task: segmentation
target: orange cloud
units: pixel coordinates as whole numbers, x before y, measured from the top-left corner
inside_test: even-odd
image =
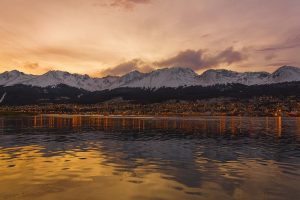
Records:
[[[122,75],[132,71],[137,70],[141,72],[149,72],[153,70],[155,70],[154,69],[150,63],[147,63],[143,61],[140,59],[134,59],[128,62],[122,63],[114,67],[106,69],[100,72],[101,75]]]
[[[43,67],[39,65],[41,64],[34,62],[36,63],[27,62],[25,63],[21,66],[22,71],[26,71],[27,73],[40,74],[45,73],[53,69],[50,67]]]
[[[151,3],[152,0],[112,0],[111,4],[109,5],[116,7],[120,7],[128,9],[132,9],[135,6],[139,4],[147,4]]]

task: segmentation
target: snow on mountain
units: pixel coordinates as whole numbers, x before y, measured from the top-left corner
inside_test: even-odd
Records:
[[[186,68],[165,68],[163,69],[159,69],[145,75],[122,86],[122,87],[145,88],[153,88],[170,87],[177,88],[175,87],[197,85],[199,84],[198,79],[198,74],[196,74],[193,70]]]
[[[89,91],[98,91],[106,89],[118,78],[109,76],[104,78],[92,78],[87,75],[71,74],[67,72],[59,71],[50,71],[46,73],[24,82],[21,84],[28,85],[29,85],[41,87],[56,86],[60,84],[64,84],[73,87],[86,90]]]
[[[11,71],[7,71],[1,74],[0,75],[0,85],[6,86],[10,86],[18,84],[22,84],[22,83],[31,79],[35,77],[34,75],[29,75],[25,74],[22,72],[16,71],[18,70],[15,70]]]
[[[56,86],[60,84],[63,84],[74,87],[81,88],[88,90],[91,90],[91,88],[95,87],[95,83],[86,75],[71,74],[67,72],[57,71],[50,71],[42,75],[36,77],[23,83],[23,84],[28,85],[43,87],[52,86]]]
[[[274,72],[269,78],[269,82],[272,83],[290,82],[295,81],[300,81],[300,68],[289,66],[283,66]]]
[[[206,86],[214,85],[219,84],[225,84],[235,82],[238,74],[239,73],[227,70],[212,70],[212,69],[204,72],[203,74],[199,76],[199,85]]]
[[[193,70],[186,68],[169,68],[159,69],[149,73],[142,73],[137,71],[133,71],[121,77],[113,76],[109,76],[102,78],[92,78],[87,75],[71,74],[67,72],[57,71],[50,71],[42,75],[28,75],[18,71],[3,72],[0,76],[0,85],[5,86],[10,86],[20,84],[36,86],[41,87],[56,86],[60,84],[64,84],[73,87],[84,89],[90,91],[98,91],[123,87],[142,88],[150,88],[155,89],[163,87],[173,87],[173,88],[199,85],[200,86],[209,86],[219,84],[239,83],[246,85],[258,85],[296,81],[300,81],[300,68],[288,66],[283,66],[271,74],[266,72],[248,72],[242,73],[226,70],[208,70],[201,75],[196,74]]]
[[[246,85],[257,85],[268,84],[268,78],[270,75],[270,73],[264,72],[247,72],[243,73],[239,73],[237,80],[237,84],[238,83]]]
[[[223,70],[209,70],[205,72],[201,75],[199,77],[200,81],[200,85],[205,86],[209,86],[219,84],[238,83],[248,85],[263,84],[267,84],[268,78],[270,74],[266,72],[250,72],[240,73],[232,71],[221,69]]]
[[[0,103],[2,103],[4,100],[7,94],[8,93],[4,93],[0,99]]]
[[[146,74],[140,72],[135,70],[136,71],[129,72],[131,73],[126,74],[113,82],[109,87],[111,89],[121,87],[127,87],[127,85],[135,81],[136,81],[140,80],[146,76]]]
[[[96,90],[98,91],[105,90],[107,89],[111,89],[110,88],[115,82],[119,81],[120,77],[116,76],[107,76],[103,78],[94,78],[95,82],[96,80],[97,88],[100,88]]]

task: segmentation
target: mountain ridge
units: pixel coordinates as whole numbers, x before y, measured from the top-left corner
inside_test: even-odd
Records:
[[[136,70],[128,73],[122,76],[108,76],[100,78],[93,78],[88,75],[74,74],[67,72],[55,70],[49,71],[41,75],[33,75],[24,73],[16,70],[4,72],[0,74],[0,85],[3,86],[24,85],[35,86],[43,88],[50,86],[54,87],[61,84],[89,91],[97,91],[110,90],[118,88],[146,88],[155,89],[168,87],[173,88],[193,86],[210,86],[222,84],[229,84],[234,83],[246,85],[259,85],[299,81],[300,81],[300,68],[291,66],[282,66],[272,73],[264,72],[239,72],[223,69],[210,69],[199,75],[191,69],[178,67],[174,68],[166,68],[158,69],[148,73],[142,73]]]

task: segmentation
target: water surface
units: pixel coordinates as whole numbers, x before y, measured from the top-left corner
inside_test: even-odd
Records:
[[[135,199],[139,200],[160,199],[294,199],[300,199],[300,118],[254,118],[232,117],[193,117],[189,118],[119,117],[52,115],[43,115],[31,117],[0,117],[0,199],[101,199]]]

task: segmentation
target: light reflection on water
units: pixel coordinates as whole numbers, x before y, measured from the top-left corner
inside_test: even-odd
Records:
[[[115,117],[52,115],[48,116],[22,117],[0,117],[0,199],[299,199],[300,171],[300,118],[254,118],[232,117],[207,117],[203,118],[193,117],[189,118]]]

